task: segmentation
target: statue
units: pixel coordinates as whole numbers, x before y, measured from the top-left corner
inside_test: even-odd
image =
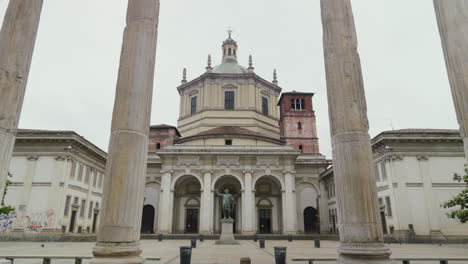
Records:
[[[228,189],[225,189],[223,194],[216,192],[217,195],[223,197],[223,201],[222,205],[223,209],[224,217],[223,219],[231,219],[232,221],[231,215],[233,210],[234,200],[232,194],[230,194]]]

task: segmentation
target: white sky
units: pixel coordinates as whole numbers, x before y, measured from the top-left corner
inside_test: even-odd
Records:
[[[248,55],[252,54],[256,73],[268,80],[272,79],[273,68],[277,68],[279,84],[286,91],[315,92],[314,101],[321,152],[331,159],[331,152],[322,43],[322,32],[319,0],[236,0],[161,0],[160,18],[151,124],[177,124],[179,100],[176,88],[180,83],[183,67],[187,68],[189,81],[204,72],[208,53],[212,55],[214,65],[221,61],[221,42],[226,38],[228,25],[234,29],[233,37],[239,44],[239,63],[247,65]],[[126,0],[45,0],[19,128],[73,130],[107,151],[122,36],[125,23]],[[407,128],[458,128],[445,67],[432,1],[424,0],[352,0],[357,29],[367,100],[371,137],[385,130]],[[2,22],[8,1],[0,0],[0,19]]]

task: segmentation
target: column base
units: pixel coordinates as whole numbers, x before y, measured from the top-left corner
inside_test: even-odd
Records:
[[[93,264],[141,264],[145,263],[145,259],[139,255],[142,253],[139,242],[121,243],[109,243],[97,242],[93,249],[93,253],[94,257],[90,263]]]
[[[391,260],[390,257],[391,252],[389,248],[385,247],[383,243],[342,243],[338,249],[339,254],[337,263],[340,264],[397,264],[397,262]]]

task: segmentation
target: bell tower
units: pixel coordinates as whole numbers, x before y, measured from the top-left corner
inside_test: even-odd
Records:
[[[280,108],[280,121],[279,119],[280,134],[281,138],[286,141],[287,145],[293,146],[296,149],[306,153],[319,153],[319,147],[316,128],[316,120],[312,102],[313,93],[305,93],[292,91],[294,92],[282,93],[278,105]]]

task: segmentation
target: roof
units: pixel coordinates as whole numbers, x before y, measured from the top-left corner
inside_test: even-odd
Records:
[[[186,142],[187,141],[198,138],[213,137],[237,136],[240,137],[251,137],[260,138],[266,141],[272,142],[276,144],[284,145],[284,141],[276,138],[269,137],[253,131],[243,128],[236,126],[223,126],[204,131],[192,136],[180,138],[177,142],[178,143]]]
[[[150,129],[158,129],[156,130],[162,129],[160,130],[167,129],[175,129],[176,132],[179,137],[181,137],[181,135],[178,130],[177,127],[165,124],[160,124],[158,125],[152,125],[151,124]]]
[[[229,60],[225,62],[224,62],[221,64],[214,67],[212,72],[214,73],[229,74],[244,74],[249,73],[247,69],[244,67],[238,64],[237,61],[233,60]]]
[[[277,105],[281,105],[280,104],[283,98],[283,96],[290,96],[288,95],[295,96],[311,96],[311,98],[314,94],[315,93],[299,92],[294,91],[290,92],[283,92],[281,95]]]
[[[459,130],[453,129],[418,129],[411,128],[407,129],[403,129],[384,131],[379,134],[450,134],[459,133]]]
[[[49,130],[31,129],[17,129],[17,132],[20,133],[45,133],[62,134],[75,134],[79,135],[75,132],[70,130]]]

